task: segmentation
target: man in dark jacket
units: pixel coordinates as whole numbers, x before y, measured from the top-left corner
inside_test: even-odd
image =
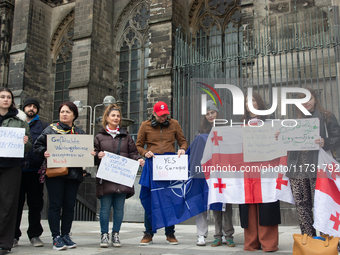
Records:
[[[169,113],[167,104],[161,101],[160,101],[154,105],[154,109],[152,118],[142,123],[138,133],[136,145],[139,155],[148,158],[154,157],[154,153],[161,154],[168,152],[175,152],[175,145],[176,139],[180,148],[177,152],[178,156],[184,155],[188,147],[188,144],[185,138],[182,130],[177,120],[169,118]],[[150,220],[148,218],[145,212],[144,220],[145,232],[140,244],[143,245],[148,245],[152,243],[153,234]],[[175,226],[173,225],[165,228],[166,239],[167,243],[176,245],[178,242],[174,234],[175,230]],[[145,144],[146,148],[144,149]]]
[[[39,182],[39,177],[38,171],[42,164],[44,159],[36,156],[32,148],[25,156],[21,163],[22,175],[18,209],[17,214],[17,219],[13,247],[18,246],[18,241],[21,235],[20,226],[25,199],[26,194],[29,211],[28,217],[29,225],[27,232],[29,239],[34,247],[42,247],[43,243],[39,237],[43,231],[41,224],[41,213],[43,206],[43,190],[44,184]],[[29,124],[31,134],[33,143],[46,127],[48,123],[40,121],[38,113],[39,113],[40,106],[39,101],[35,98],[27,98],[23,104],[23,110],[26,115],[26,120]]]

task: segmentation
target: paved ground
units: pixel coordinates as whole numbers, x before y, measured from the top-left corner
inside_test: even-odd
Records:
[[[204,247],[196,246],[196,225],[176,225],[176,236],[179,241],[179,245],[172,245],[166,244],[164,232],[162,228],[154,237],[154,244],[147,246],[140,246],[139,243],[142,237],[144,228],[142,223],[123,223],[120,234],[122,247],[118,248],[111,247],[107,248],[99,248],[100,238],[100,231],[99,222],[88,222],[74,221],[72,229],[72,238],[77,244],[78,248],[61,251],[56,251],[52,249],[52,241],[47,221],[43,219],[44,232],[41,237],[46,246],[37,248],[31,246],[26,234],[27,226],[27,211],[24,211],[22,223],[22,228],[23,235],[19,241],[19,246],[12,249],[11,254],[80,254],[84,255],[91,254],[161,254],[165,255],[184,254],[192,254],[196,255],[211,254],[259,254],[263,254],[263,251],[251,252],[247,252],[243,251],[243,230],[238,226],[235,227],[235,231],[234,240],[237,247],[231,248],[226,246],[212,247],[209,245],[213,242],[214,226],[209,226],[209,236],[206,240],[208,244]],[[293,233],[299,233],[299,229],[297,226],[293,227],[279,227],[279,251],[274,254],[292,254],[293,239],[292,237]]]

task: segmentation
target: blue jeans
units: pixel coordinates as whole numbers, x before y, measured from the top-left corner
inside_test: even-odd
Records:
[[[111,207],[113,207],[113,225],[112,232],[116,232],[119,233],[123,218],[124,214],[124,206],[126,197],[126,193],[115,193],[106,195],[100,197],[101,206],[100,211],[100,221],[101,233],[108,233],[109,231],[109,219],[110,215]]]
[[[144,215],[144,219],[145,233],[147,233],[151,235],[153,237],[154,234],[152,230],[152,226],[150,222],[148,217],[147,216],[145,212]],[[175,227],[173,224],[172,226],[166,227],[165,228],[165,235],[168,236],[170,234],[174,234],[175,232]]]

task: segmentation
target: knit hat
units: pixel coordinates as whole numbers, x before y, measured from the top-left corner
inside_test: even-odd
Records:
[[[40,105],[39,101],[35,98],[28,98],[24,101],[22,109],[23,111],[24,109],[27,105],[34,104],[37,108],[37,114],[38,114],[40,109]]]
[[[206,110],[208,111],[213,110],[217,112],[219,112],[219,111],[215,104],[213,100],[208,100],[207,103],[207,109]]]

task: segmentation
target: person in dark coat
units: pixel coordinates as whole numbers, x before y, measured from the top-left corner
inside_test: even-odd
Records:
[[[46,185],[48,192],[49,201],[48,218],[49,226],[52,234],[53,242],[53,249],[58,250],[63,250],[69,248],[74,248],[78,245],[70,239],[70,235],[74,214],[74,208],[78,191],[80,184],[83,180],[83,171],[82,167],[68,167],[68,175],[54,177],[50,178],[46,176]],[[78,110],[76,105],[71,102],[64,102],[59,107],[60,120],[55,124],[48,126],[37,139],[34,144],[34,151],[38,156],[47,158],[51,156],[47,149],[47,134],[60,134],[64,135],[71,134],[86,134],[83,130],[75,126],[74,123],[78,116]]]
[[[288,155],[287,166],[290,171],[286,173],[286,176],[290,178],[290,183],[296,207],[301,233],[311,236],[316,236],[316,231],[313,226],[313,202],[315,190],[316,178],[318,162],[318,156],[319,150],[311,150],[309,151],[290,151]],[[311,93],[311,99],[302,105],[313,115],[309,116],[306,116],[297,108],[297,115],[298,119],[305,118],[318,118],[320,122],[320,134],[321,138],[314,140],[325,150],[335,150],[340,147],[340,127],[337,120],[333,114],[323,109],[319,100],[317,92],[314,90],[307,88]],[[297,97],[301,98],[305,97],[305,94],[301,94]]]
[[[20,189],[21,175],[22,175],[20,166],[21,158],[4,157],[0,156],[0,186],[1,190],[0,195],[0,254],[6,254],[12,249],[14,237],[18,202]],[[31,137],[28,124],[25,120],[25,114],[21,111],[15,108],[13,93],[8,88],[0,87],[0,127],[17,128],[25,128],[25,135],[23,139],[24,148],[25,152],[30,151],[32,143]],[[2,143],[1,146],[4,147],[8,143]]]
[[[17,216],[15,236],[13,247],[17,246],[21,234],[20,227],[23,209],[27,195],[28,215],[28,220],[29,224],[27,232],[29,239],[34,247],[42,247],[43,243],[40,238],[40,235],[44,232],[41,223],[41,213],[43,206],[43,192],[44,184],[39,181],[40,176],[38,172],[44,160],[44,159],[36,156],[32,148],[29,152],[25,154],[24,158],[21,163],[22,175]],[[36,98],[28,98],[24,101],[22,109],[26,115],[26,121],[29,125],[33,143],[48,125],[48,123],[41,121],[39,116],[40,104]]]
[[[241,225],[244,230],[244,251],[255,251],[261,249],[265,252],[278,251],[278,226],[281,222],[279,201],[269,203],[247,204],[239,205]],[[259,119],[264,120],[270,118],[267,116],[258,116],[250,111],[248,107],[248,101],[246,96],[244,107],[245,109],[245,113],[241,120],[245,120],[246,121]],[[252,99],[253,107],[258,110],[266,110],[266,107],[259,93],[253,92]]]
[[[94,142],[94,150],[91,154],[95,156],[95,161],[96,165],[100,164],[101,160],[105,155],[104,151],[113,153],[136,160],[140,163],[141,166],[144,166],[144,160],[138,155],[138,151],[132,138],[129,134],[126,129],[120,127],[122,118],[121,110],[115,103],[107,107],[103,115],[102,125],[103,127],[96,136]],[[129,198],[134,195],[134,187],[131,188],[124,185],[97,178],[96,179],[96,195],[100,200],[101,207],[100,212],[101,240],[100,247],[107,248],[109,244],[109,220],[111,208],[113,206],[113,218],[112,237],[111,242],[114,247],[120,247],[121,245],[119,237],[119,233],[123,218],[125,199]]]

